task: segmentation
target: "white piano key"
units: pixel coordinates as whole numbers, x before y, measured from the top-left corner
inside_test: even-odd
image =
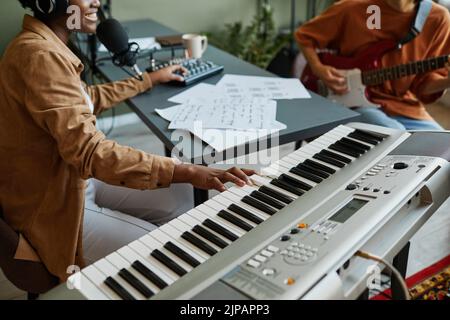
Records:
[[[180,278],[180,276],[167,267],[159,261],[150,255],[153,250],[152,250],[146,246],[140,241],[137,240],[129,244],[129,247],[134,250],[134,251],[145,259],[149,263],[165,273],[168,276],[172,279],[170,283],[172,283],[176,280]]]
[[[164,244],[170,241],[182,250],[201,263],[205,262],[208,257],[200,252],[200,250],[194,247],[192,249],[191,245],[184,245],[185,240],[181,239],[181,234],[179,233],[168,225],[166,225],[166,229],[162,227],[152,233],[152,236],[156,238],[159,241]]]
[[[160,289],[146,278],[138,272],[138,271],[131,267],[131,265],[126,259],[121,256],[120,256],[118,252],[115,252],[106,257],[106,258],[111,264],[115,266],[118,270],[125,269],[131,273],[134,276],[143,284],[155,294],[160,291]]]
[[[156,238],[152,236],[153,231],[151,234],[144,236],[138,240],[142,242],[151,249],[154,250],[158,250],[161,252],[181,267],[188,272],[192,271],[193,268],[188,264],[169,251],[163,247],[163,243],[159,242]]]
[[[191,226],[187,224],[178,218],[171,220],[169,223],[171,226],[177,229],[181,232],[187,232],[191,231],[193,226]],[[163,228],[165,226],[164,224]]]
[[[160,278],[168,284],[174,283],[174,279],[173,279],[163,271],[153,264],[150,263],[149,260],[142,257],[129,247],[127,246],[118,250],[118,253],[132,265],[135,261],[139,261],[149,269]]]
[[[75,289],[72,290],[78,290],[86,299],[91,300],[110,300],[111,298],[106,294],[90,280],[82,272],[78,272],[70,277],[67,281],[67,283],[72,285]],[[74,287],[79,284],[78,288]]]
[[[121,298],[111,289],[107,286],[104,282],[106,278],[104,274],[97,269],[94,265],[91,265],[82,270],[82,274],[96,286],[103,293],[111,299],[114,300],[121,300]]]
[[[131,295],[136,299],[139,300],[146,300],[146,298],[126,281],[118,275],[119,270],[117,268],[104,258],[94,263],[94,264],[97,269],[105,275],[104,281],[107,277],[111,277],[118,283]]]

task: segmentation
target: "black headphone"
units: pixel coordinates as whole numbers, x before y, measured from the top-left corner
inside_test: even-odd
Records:
[[[31,0],[34,1],[34,6],[35,12],[37,12],[42,15],[50,17],[53,16],[60,14],[64,14],[66,13],[69,6],[69,0]]]

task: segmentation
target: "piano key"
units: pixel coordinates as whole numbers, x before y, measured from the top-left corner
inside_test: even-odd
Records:
[[[352,159],[342,155],[336,153],[328,150],[323,150],[319,153],[334,159],[340,162],[347,163],[345,164],[350,164],[352,161]]]
[[[297,185],[294,185],[298,188],[300,188],[306,191],[308,191],[315,187],[318,183],[315,182],[311,180],[290,172],[291,168],[286,168],[283,166],[279,166],[279,170],[278,170],[271,168],[270,171],[271,172],[274,179],[283,180],[289,180],[289,176],[290,177],[292,181],[296,181]]]
[[[144,244],[152,250],[157,250],[168,258],[187,272],[191,272],[193,268],[187,263],[182,259],[165,248],[164,249],[164,245],[163,241],[158,241],[158,239],[157,238],[152,236],[153,232],[151,232],[151,233],[140,238],[139,241],[143,242]]]
[[[328,174],[332,174],[336,173],[336,170],[326,165],[320,163],[316,161],[310,159],[306,159],[304,163],[309,166],[328,173]]]
[[[154,294],[150,289],[146,286],[133,274],[131,272],[124,268],[119,271],[119,276],[121,276],[124,280],[142,294],[147,299],[151,298]]]
[[[251,177],[252,180],[255,185],[260,187],[265,186],[278,192],[284,195],[289,198],[293,199],[294,200],[298,198],[299,196],[284,189],[278,187],[272,184],[271,183],[272,179],[267,178],[256,175],[255,175]]]
[[[200,226],[208,231],[226,243],[227,247],[232,241],[222,235],[223,234],[218,233],[212,229],[209,228],[202,223],[206,220],[210,218],[209,217],[201,212],[195,209],[192,209],[189,214],[194,218],[199,221],[198,227],[199,226]],[[192,231],[196,232],[196,231],[193,227]]]
[[[356,152],[353,150],[344,146],[343,146],[336,143],[330,146],[329,147],[330,150],[338,151],[338,152],[351,156],[355,158],[359,158],[361,155],[360,153]]]
[[[92,281],[88,279],[86,275],[81,272],[78,272],[70,277],[70,278],[66,281],[74,286],[79,283],[79,289],[83,296],[90,300],[109,300],[112,298],[106,294],[97,286]]]
[[[174,272],[181,277],[182,276],[188,273],[187,272],[187,271],[172,260],[159,250],[153,250],[150,255],[159,261]]]
[[[249,196],[252,192],[258,190],[258,188],[254,186],[234,187],[229,188],[227,192],[220,194],[232,202],[228,205],[235,204],[242,208],[259,217],[264,220],[270,219],[271,215],[244,202],[242,200],[245,196]]]
[[[241,230],[231,223],[224,219],[217,216],[218,212],[204,204],[197,207],[198,211],[200,211],[204,214],[208,216],[210,220],[217,224],[222,228],[224,228],[228,231],[227,233],[230,237],[226,236],[222,234],[224,236],[228,239],[234,241],[245,234],[245,232]],[[232,238],[237,238],[233,240],[232,240],[231,237]],[[232,236],[230,235],[233,234]]]
[[[253,198],[249,196],[245,196],[242,200],[242,202],[243,202],[266,213],[270,215],[274,215],[278,211],[260,201]]]
[[[218,233],[228,239],[233,242],[240,238],[238,237],[235,233],[231,232],[226,228],[220,225],[216,222],[210,219],[206,219],[203,223],[203,225]]]
[[[138,254],[142,256],[153,266],[155,266],[160,270],[161,270],[172,279],[170,283],[168,284],[172,283],[180,278],[180,276],[160,261],[154,258],[151,254],[152,250],[145,246],[141,241],[137,240],[129,244],[129,247],[135,251]]]
[[[134,263],[133,261],[132,267],[150,281],[161,290],[168,286],[168,284],[160,278],[151,270],[145,264],[138,260],[137,259]]]
[[[341,162],[337,160],[323,154],[318,153],[314,155],[313,158],[330,164],[340,168],[343,168],[347,165],[343,162]]]
[[[351,143],[349,143],[345,141],[339,140],[341,141],[336,142],[336,144],[340,145],[354,151],[355,152],[360,154],[361,155],[367,152],[367,150],[359,147]]]
[[[341,142],[344,142],[355,145],[356,146],[361,149],[363,149],[367,151],[371,150],[371,146],[370,146],[367,144],[361,143],[354,140],[345,137],[341,139]]]
[[[228,243],[223,240],[214,234],[212,233],[207,229],[199,225],[198,225],[193,228],[193,230],[194,232],[203,237],[206,239],[207,239],[222,249],[228,246]]]
[[[312,181],[316,183],[321,183],[323,180],[324,179],[308,172],[307,171],[297,167],[291,168],[289,172],[304,178]]]
[[[123,299],[130,300],[130,298],[126,296],[128,295],[132,297],[131,301],[132,300],[142,300],[146,298],[143,295],[121,278],[118,275],[119,270],[107,260],[104,258],[94,263],[94,266],[101,272],[105,275],[105,284],[109,286],[113,290]],[[107,281],[106,279],[110,279]]]
[[[364,142],[372,145],[375,146],[379,144],[379,141],[374,139],[363,136],[355,132],[348,134],[348,137]]]
[[[299,160],[293,158],[288,156],[286,156],[281,159],[283,162],[288,163],[290,168],[296,166],[302,162],[303,162],[303,159],[299,161]]]
[[[166,249],[184,261],[190,265],[194,268],[200,265],[201,263],[185,251],[176,245],[172,242],[167,242],[164,246]]]
[[[302,163],[297,166],[298,169],[302,169],[309,172],[310,173],[320,177],[320,178],[327,179],[330,175],[330,174],[319,169],[313,167],[305,163]]]
[[[117,252],[115,252],[106,257],[107,260],[119,270],[119,276],[120,276],[138,291],[147,299],[154,295],[155,292],[159,291],[157,287],[152,283],[150,282],[138,272],[130,267],[130,263]]]
[[[358,129],[357,128],[354,132],[359,135],[364,136],[371,139],[378,140],[376,141],[382,142],[385,138],[374,133],[372,133]]]
[[[284,204],[273,198],[259,191],[253,191],[251,194],[252,197],[258,200],[275,208],[279,210],[283,209],[285,206]]]
[[[251,231],[253,228],[253,226],[240,219],[228,212],[224,210],[221,210],[218,214],[218,216],[232,223],[238,227],[242,229],[247,232]]]
[[[284,181],[277,179],[275,179],[271,181],[271,184],[294,194],[297,196],[301,196],[306,192]]]
[[[120,296],[104,283],[105,277],[105,275],[98,270],[94,265],[91,265],[82,270],[82,275],[83,275],[97,287],[104,294],[110,299],[115,300],[121,300]]]
[[[137,262],[143,265],[147,268],[155,275],[153,279],[148,279],[152,282],[160,289],[161,289],[170,284],[174,282],[174,279],[172,278],[154,263],[152,264],[149,260],[154,258],[148,258],[149,251],[146,248],[144,253],[142,254],[146,256],[144,257],[135,252],[130,246],[125,246],[118,250],[118,254],[126,260],[133,266]],[[146,274],[143,275],[148,278]],[[141,244],[142,248],[144,246]]]
[[[217,251],[220,251],[222,248],[208,239],[203,236],[199,234],[194,232],[193,228],[199,224],[200,223],[190,224],[190,221],[183,220],[182,217],[187,215],[183,215],[178,218],[175,220],[180,220],[180,222],[184,223],[187,225],[189,225],[189,229],[178,229],[184,232],[186,232],[186,231],[191,233],[198,238],[203,241]],[[225,242],[225,247],[227,244],[227,242],[223,241]],[[177,227],[179,226],[174,225]]]
[[[106,279],[104,282],[107,286],[117,294],[121,299],[126,300],[136,300],[134,296],[133,296],[119,283],[116,280],[109,276]]]
[[[191,233],[187,231],[186,231],[182,234],[182,238],[191,243],[212,257],[214,255],[219,252],[214,248],[198,237]]]
[[[308,191],[312,189],[313,187],[310,185],[302,181],[287,174],[282,174],[278,179],[291,185],[294,187],[299,188],[303,190]]]
[[[272,188],[265,186],[261,186],[263,187],[260,187],[259,191],[276,199],[286,204],[288,204],[292,203],[294,199],[283,194]]]
[[[202,263],[209,258],[203,253],[189,243],[185,242],[181,237],[181,232],[171,226],[170,222],[158,228],[159,233],[152,232],[152,236],[156,238],[163,243],[172,242],[183,250],[201,263]]]
[[[230,211],[256,224],[260,224],[265,221],[265,220],[259,217],[237,205],[233,204],[231,204],[228,208]]]

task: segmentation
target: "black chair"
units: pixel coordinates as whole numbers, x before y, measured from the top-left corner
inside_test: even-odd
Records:
[[[18,246],[20,237],[5,221],[0,207],[0,267],[7,279],[19,289],[28,292],[28,299],[32,300],[37,299],[38,295],[48,291],[59,284],[58,278],[49,273],[44,264],[37,262],[26,261],[14,259]]]

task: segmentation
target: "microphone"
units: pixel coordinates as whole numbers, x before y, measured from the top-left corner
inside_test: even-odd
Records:
[[[106,19],[100,23],[97,29],[97,35],[100,41],[113,55],[113,63],[119,67],[130,67],[138,75],[140,80],[143,81],[142,72],[137,65],[137,61],[139,49],[139,45],[134,42],[129,44],[129,37],[122,25],[117,20],[110,18],[112,19]]]

